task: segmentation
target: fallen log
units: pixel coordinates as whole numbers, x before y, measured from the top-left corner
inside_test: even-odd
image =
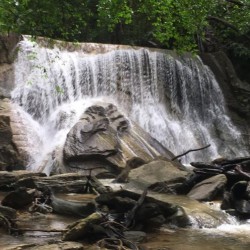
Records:
[[[191,149],[183,153],[172,158],[171,161],[173,161],[191,152],[202,150],[207,148],[211,146],[210,144],[208,145],[207,145],[201,148],[195,149]]]
[[[60,214],[71,215],[71,216],[86,217],[91,214],[95,212],[96,208],[95,204],[92,202],[83,203],[67,201],[62,199],[57,198],[54,194],[51,194],[50,198],[51,202],[51,207],[53,208],[53,212]]]

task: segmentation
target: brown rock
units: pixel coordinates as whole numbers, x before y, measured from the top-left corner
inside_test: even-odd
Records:
[[[218,194],[222,194],[222,192],[227,182],[227,179],[225,175],[224,174],[220,174],[207,179],[195,185],[189,193],[187,194],[190,198],[195,199],[201,201],[210,201],[214,199]]]

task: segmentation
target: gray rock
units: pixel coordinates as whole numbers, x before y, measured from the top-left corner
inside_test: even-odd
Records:
[[[36,133],[29,123],[16,109],[15,105],[8,99],[0,100],[0,136],[1,140],[0,145],[0,169],[5,171],[6,167],[11,168],[14,170],[26,169],[25,168],[29,160],[32,160],[32,154],[35,148],[37,148],[37,144],[39,144],[39,140]],[[28,135],[34,137],[36,145],[32,144],[28,139]]]
[[[95,168],[94,174],[101,174],[102,171],[95,169],[104,169],[117,174],[130,163],[133,159],[137,159],[137,163],[140,162],[145,163],[153,160],[153,159],[162,155],[169,158],[173,157],[173,154],[167,150],[159,143],[148,134],[135,124],[133,124],[112,104],[102,103],[98,103],[98,105],[91,106],[84,112],[80,119],[70,131],[67,136],[63,151],[63,157],[69,168],[65,171],[77,171]]]
[[[232,187],[230,191],[230,196],[232,200],[238,200],[247,199],[249,194],[247,191],[247,189],[249,185],[247,181],[240,181],[236,183],[232,186]]]
[[[189,193],[187,194],[190,198],[195,199],[201,201],[209,201],[213,200],[216,196],[222,192],[224,188],[226,183],[227,183],[227,179],[225,175],[221,174],[220,174],[207,179],[195,185]]]
[[[14,171],[10,172],[4,171],[0,171],[0,189],[6,189],[7,187],[14,186],[15,183],[22,179],[27,178],[43,177],[46,176],[44,173],[38,173],[32,172],[25,170],[20,170],[18,171]],[[17,187],[19,187],[18,185]]]
[[[129,176],[129,180],[132,181],[136,181],[137,183],[141,183],[142,185],[149,186],[158,182],[165,182],[166,184],[181,183],[185,180],[188,174],[188,172],[178,169],[174,163],[170,161],[158,160],[156,160],[141,166],[137,168],[130,171]]]
[[[53,208],[53,212],[60,214],[75,216],[82,217],[86,217],[95,212],[96,211],[96,207],[93,201],[91,200],[90,200],[83,202],[79,203],[79,202],[68,201],[63,199],[58,198],[53,195],[52,194],[50,198],[51,200],[51,207]]]

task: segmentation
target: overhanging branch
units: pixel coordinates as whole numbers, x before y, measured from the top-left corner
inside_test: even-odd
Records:
[[[240,33],[239,29],[235,26],[223,19],[218,17],[213,16],[209,16],[206,18],[210,21],[214,21],[218,23],[220,23],[230,28],[236,32]],[[250,41],[250,37],[248,35],[244,34],[242,34],[242,35]]]

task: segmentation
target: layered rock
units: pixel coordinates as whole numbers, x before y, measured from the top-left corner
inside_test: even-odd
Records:
[[[83,114],[80,119],[70,131],[68,134],[64,147],[64,159],[70,170],[76,169],[81,170],[103,168],[114,173],[119,173],[121,169],[125,168],[128,162],[135,167],[151,161],[158,156],[162,155],[168,158],[173,157],[173,154],[167,150],[162,146],[148,134],[135,124],[131,123],[123,114],[119,112],[115,106],[111,104],[103,104],[89,107]]]
[[[226,54],[220,51],[220,52],[202,54],[201,57],[204,63],[209,66],[215,75],[216,79],[220,85],[221,89],[222,89],[226,104],[230,113],[230,117],[237,126],[238,129],[241,130],[244,135],[244,141],[242,144],[242,148],[247,147],[249,150],[249,144],[250,138],[249,134],[250,109],[250,87],[249,82],[240,80],[235,70],[234,66]]]
[[[34,146],[30,143],[29,136],[37,136],[34,130],[29,123],[27,119],[23,116],[15,105],[11,103],[10,99],[4,99],[0,101],[0,170],[5,170],[7,166],[7,168],[12,169],[25,169],[29,161],[32,160],[31,157]],[[36,140],[36,143],[39,143],[39,140]]]

